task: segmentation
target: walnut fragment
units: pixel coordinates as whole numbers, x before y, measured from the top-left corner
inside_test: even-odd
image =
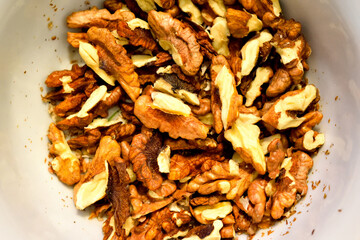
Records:
[[[180,137],[191,140],[198,138],[205,139],[209,130],[205,125],[193,116],[191,115],[187,117],[180,115],[173,115],[151,107],[152,103],[151,97],[146,95],[139,97],[135,104],[134,113],[145,126],[149,128],[159,129],[161,132],[165,132],[169,133],[169,136],[176,139],[176,138]]]
[[[163,12],[149,11],[148,22],[153,33],[159,41],[160,46],[165,50],[170,52],[176,64],[180,66],[183,72],[187,75],[191,76],[196,74],[199,69],[203,59],[202,53],[201,55],[200,51],[200,47],[196,40],[195,33],[189,28],[185,27],[185,25],[178,20],[173,18],[170,14],[164,13]]]

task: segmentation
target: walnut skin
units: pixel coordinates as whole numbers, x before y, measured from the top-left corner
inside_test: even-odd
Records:
[[[76,33],[68,32],[67,35],[67,41],[71,46],[75,48],[79,48],[80,41],[83,42],[89,42],[88,39],[88,37],[86,33]]]
[[[179,137],[190,140],[193,140],[197,138],[205,139],[209,130],[207,126],[191,115],[187,117],[181,115],[177,115],[169,114],[157,109],[154,109],[150,106],[152,105],[152,101],[150,96],[142,95],[135,103],[134,114],[146,127],[150,128],[159,129],[161,132],[165,132],[169,133],[169,136],[175,139]]]
[[[69,119],[67,118],[60,121],[56,123],[56,125],[59,129],[63,130],[67,130],[73,128],[83,128],[87,126],[91,123],[95,116],[94,114],[90,113],[85,117],[83,117],[81,118],[77,116],[73,117]]]
[[[160,134],[150,130],[146,130],[139,134],[135,135],[132,141],[130,150],[129,154],[129,158],[133,165],[133,169],[137,176],[137,179],[143,183],[149,190],[155,190],[161,186],[163,179],[159,171],[157,163],[157,158],[160,151],[162,147],[162,140]]]
[[[138,81],[138,76],[134,70],[134,66],[130,58],[126,55],[126,51],[121,45],[117,44],[114,37],[108,29],[93,27],[87,31],[89,41],[95,44],[97,49],[100,61],[100,67],[113,75],[131,99],[135,102],[140,93],[140,85]]]
[[[306,120],[299,126],[295,129],[292,130],[290,136],[290,140],[294,142],[299,138],[301,137],[307,132],[311,130],[318,124],[319,124],[323,117],[323,115],[322,113],[318,111],[314,111],[314,112],[307,113],[304,117]]]
[[[187,75],[191,76],[195,75],[198,71],[203,60],[203,56],[200,52],[200,46],[197,42],[195,35],[195,32],[191,31],[191,29],[186,27],[183,23],[176,19],[175,19],[169,14],[152,10],[148,15],[148,22],[151,29],[153,33],[159,41],[160,46],[171,53],[175,62],[180,66],[183,72]]]

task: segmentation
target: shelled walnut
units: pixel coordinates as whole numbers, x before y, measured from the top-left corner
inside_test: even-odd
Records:
[[[42,99],[49,104],[49,113],[53,120],[49,127],[49,152],[53,158],[49,163],[49,170],[67,185],[74,185],[74,205],[80,210],[94,208],[91,217],[106,217],[102,227],[105,240],[126,239],[194,239],[198,240],[233,239],[239,234],[254,235],[258,229],[267,228],[278,220],[289,216],[289,211],[308,190],[306,181],[313,164],[311,154],[318,153],[325,140],[325,135],[316,127],[324,117],[319,110],[320,91],[305,78],[311,49],[301,32],[302,25],[293,19],[284,18],[279,0],[104,0],[104,9],[92,8],[70,14],[66,20],[67,26],[77,30],[67,33],[67,42],[78,51],[85,65],[74,64],[70,70],[61,70],[50,73],[44,82],[50,90]]]

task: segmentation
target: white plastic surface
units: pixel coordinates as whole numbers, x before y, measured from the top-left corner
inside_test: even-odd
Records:
[[[43,82],[50,71],[70,68],[70,61],[78,58],[66,42],[66,34],[65,17],[72,11],[89,8],[83,1],[16,0],[10,1],[0,0],[0,50],[0,102],[1,106],[0,135],[0,239],[25,239],[29,240],[42,239],[102,239],[101,222],[87,219],[88,214],[75,209],[72,200],[72,190],[60,183],[55,176],[48,173],[44,160],[47,156],[47,128],[50,121],[46,105],[42,103],[40,87],[45,87]],[[358,14],[360,10],[360,2],[348,0],[283,0],[281,2],[287,16],[291,16],[303,24],[303,31],[313,50],[309,63],[312,69],[307,74],[309,81],[319,87],[322,97],[321,102],[324,118],[319,128],[326,134],[326,144],[315,159],[315,164],[309,180],[310,184],[308,195],[298,205],[297,210],[301,214],[295,214],[288,220],[288,224],[281,222],[271,229],[272,233],[268,236],[268,231],[259,234],[253,239],[360,239],[360,176],[360,78],[360,18]],[[311,181],[322,181],[314,191],[311,187]],[[53,25],[51,30],[47,27],[51,21]],[[327,150],[331,153],[327,156],[323,153]],[[91,5],[100,1],[90,1]],[[50,40],[55,35],[57,40]]]

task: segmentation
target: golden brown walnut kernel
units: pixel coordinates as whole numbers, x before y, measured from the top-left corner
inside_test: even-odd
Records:
[[[204,99],[199,99],[199,106],[193,106],[191,107],[192,111],[195,115],[203,116],[207,114],[211,111],[211,103],[210,99],[206,98],[202,98]]]
[[[223,144],[221,143],[216,143],[218,142],[214,139],[210,138],[203,139],[189,140],[181,139],[175,140],[170,138],[165,140],[165,144],[169,146],[173,150],[171,151],[182,150],[199,149],[204,150],[210,152],[221,152],[223,148]]]
[[[68,141],[69,146],[74,149],[75,148],[88,147],[92,147],[97,145],[97,144],[100,140],[101,136],[101,132],[97,129],[93,129],[89,130],[85,130],[84,135],[81,135],[76,137],[69,140]]]
[[[101,139],[98,149],[97,148],[95,156],[89,165],[88,170],[85,175],[82,176],[80,182],[77,183],[74,188],[74,201],[76,208],[82,210],[99,200],[105,197],[108,182],[109,172],[109,165],[112,166],[114,165],[114,159],[120,156],[120,147],[118,143],[109,136],[106,136]]]
[[[287,90],[285,89],[288,89],[292,83],[289,73],[285,70],[281,68],[275,72],[275,74],[271,80],[269,85],[266,91],[266,96],[271,97],[275,97],[281,94]]]
[[[109,135],[110,136],[114,139],[118,140],[118,139],[130,136],[135,132],[136,128],[136,126],[130,123],[125,124],[121,123],[117,123],[117,124],[111,126],[106,130],[105,135]]]
[[[150,96],[143,95],[135,102],[135,106],[134,113],[145,126],[149,128],[159,129],[161,132],[165,132],[169,133],[169,136],[175,139],[179,137],[191,140],[198,138],[205,139],[209,130],[205,125],[193,116],[191,115],[187,117],[180,115],[173,115],[151,107],[152,101]]]
[[[115,12],[115,11],[123,8],[124,6],[124,4],[119,0],[105,0],[104,3],[104,7],[110,11],[111,12]]]
[[[275,193],[273,196],[273,203],[271,209],[271,215],[274,219],[278,219],[282,216],[284,212],[284,208],[289,208],[294,204],[297,192],[303,196],[307,193],[307,186],[306,182],[308,174],[313,165],[313,161],[311,157],[305,153],[300,151],[298,151],[293,154],[291,158],[285,159],[282,166],[286,170],[285,174],[281,178],[279,184]]]
[[[291,131],[290,138],[291,141],[294,142],[299,138],[301,137],[307,132],[313,129],[316,125],[320,123],[323,117],[323,115],[322,113],[318,111],[313,111],[315,112],[310,112],[304,115],[305,120],[304,121],[301,125]]]
[[[88,38],[87,33],[82,33],[84,32],[79,33],[75,33],[69,32],[67,34],[67,41],[72,47],[79,48],[80,41],[81,42],[89,43],[88,42]]]
[[[253,218],[253,223],[260,223],[264,215],[265,209],[266,197],[265,192],[265,188],[267,184],[266,180],[262,179],[255,179],[250,185],[248,189],[248,197],[252,204],[254,204],[253,211],[251,214],[252,220]]]
[[[251,14],[247,12],[230,8],[227,9],[226,18],[228,27],[231,35],[236,38],[241,38],[245,37],[251,32],[255,31],[259,31],[261,30],[263,25],[261,21],[262,20],[259,20],[255,14]]]
[[[175,237],[178,232],[181,233],[180,229],[181,225],[185,225],[191,221],[191,217],[189,216],[189,212],[185,211],[177,212],[172,212],[169,208],[165,208],[153,213],[141,224],[134,228],[131,232],[130,240],[143,239],[162,239],[171,238],[173,235],[175,239]],[[181,223],[180,228],[177,224],[180,220],[182,224]]]
[[[129,154],[129,158],[133,165],[133,169],[136,174],[138,180],[142,182],[149,190],[155,190],[161,186],[163,179],[159,171],[159,168],[156,160],[160,151],[162,147],[162,139],[160,134],[154,131],[150,130],[143,130],[142,133],[135,135],[132,141],[130,150]]]
[[[198,9],[196,5],[195,6],[191,0],[178,0],[178,4],[180,9],[184,12],[190,15],[190,19],[197,24],[200,25],[204,22],[203,21],[200,10]]]
[[[72,152],[65,139],[64,133],[57,128],[52,122],[49,127],[48,133],[48,137],[51,143],[52,143],[50,149],[49,148],[50,153],[56,155],[56,156],[51,162],[52,169],[54,170],[56,175],[58,176],[59,180],[68,185],[72,185],[76,183],[80,180],[80,164],[79,160],[73,152]]]
[[[55,71],[50,74],[45,81],[45,84],[49,87],[59,87],[63,85],[63,83],[61,80],[62,77],[69,76],[71,77],[71,80],[75,80],[79,78],[81,76],[83,76],[86,70],[86,67],[79,67],[79,65],[75,64],[74,63],[71,70],[65,70]]]
[[[251,174],[246,171],[238,166],[234,161],[230,160],[230,161],[220,163],[220,162],[213,163],[208,167],[205,162],[202,167],[203,172],[190,181],[187,187],[187,191],[192,192],[198,191],[201,195],[206,195],[217,191],[222,194],[226,194],[226,199],[233,199],[243,194],[249,186]]]
[[[148,21],[149,25],[153,33],[158,40],[161,47],[165,50],[170,52],[176,64],[180,66],[183,72],[187,75],[191,76],[195,75],[198,71],[203,60],[203,56],[200,52],[200,46],[196,40],[195,33],[191,29],[186,27],[183,23],[176,19],[175,19],[169,14],[163,12],[149,11]]]
[[[218,98],[220,99],[221,116],[218,112],[217,107],[213,102],[213,109],[214,119],[216,123],[220,117],[225,130],[229,128],[236,119],[238,115],[238,106],[242,101],[241,96],[237,92],[235,84],[235,79],[229,66],[224,56],[219,55],[213,58],[211,68],[211,85],[212,97],[213,101]],[[219,96],[212,96],[217,95]]]
[[[191,156],[184,156],[177,154],[176,154],[171,158],[170,167],[170,172],[168,176],[168,179],[173,180],[179,180],[183,179],[188,176],[192,177],[201,172],[201,167],[205,161],[223,161],[224,159],[225,158],[217,154],[207,154],[203,153],[205,154],[199,154]]]
[[[290,111],[305,111],[310,104],[316,98],[317,94],[317,90],[315,86],[311,85],[307,85],[305,88],[298,90],[288,92],[280,97],[272,106],[263,116],[262,119],[263,121],[280,130],[297,127],[307,119],[303,117],[298,118],[293,116],[288,113]]]
[[[126,50],[120,45],[115,42],[115,39],[109,30],[100,28],[93,27],[89,29],[87,33],[89,37],[90,42],[94,43],[96,47],[99,58],[100,63],[100,67],[112,74],[120,84],[125,91],[134,102],[139,95],[140,93],[140,85],[138,80],[138,76],[134,70],[134,66],[130,58],[126,54]]]
[[[264,154],[259,140],[260,130],[258,126],[254,124],[261,119],[253,114],[240,114],[239,118],[236,120],[231,129],[225,131],[225,138],[232,143],[234,150],[248,163],[252,164],[256,171],[260,174],[265,174],[266,170],[266,163]]]
[[[286,156],[286,150],[283,145],[280,139],[277,138],[272,141],[271,142],[267,147],[269,154],[270,152],[270,156],[266,158],[267,167],[268,173],[269,171],[269,176],[271,179],[275,179],[279,175],[280,171],[280,167],[282,163]]]
[[[251,72],[255,66],[258,60],[260,50],[264,45],[266,43],[271,41],[273,37],[269,32],[268,30],[263,30],[258,34],[247,42],[246,43],[242,48],[241,51],[242,60],[241,65],[241,76],[248,76]]]
[[[95,116],[94,114],[90,113],[88,115],[84,117],[80,117],[76,116],[71,118],[67,118],[60,121],[56,123],[56,125],[59,129],[63,130],[67,130],[73,128],[83,128],[87,126],[91,123]]]
[[[214,49],[215,49],[217,53],[223,55],[227,57],[231,54],[230,53],[228,46],[230,34],[230,32],[228,28],[226,19],[222,17],[218,17],[214,19],[213,24],[210,30],[210,38],[213,40],[212,45]]]
[[[173,198],[171,197],[159,200],[151,199],[144,193],[140,192],[135,185],[131,185],[129,186],[130,196],[130,201],[133,211],[132,209],[131,213],[134,218],[140,218],[140,217],[156,211],[166,206],[172,202]],[[140,187],[139,190],[141,189]]]
[[[72,111],[78,108],[85,99],[86,98],[85,94],[81,93],[77,94],[72,96],[66,97],[64,101],[60,102],[54,109],[54,113],[57,115],[61,117],[63,117],[70,111]]]
[[[166,9],[171,9],[175,4],[175,0],[154,0],[161,8]]]
[[[112,107],[118,104],[119,101],[122,95],[122,92],[120,87],[119,86],[117,87],[108,93],[108,95],[100,101],[94,109],[94,114],[98,115],[104,118],[107,117],[108,117],[108,110]]]
[[[202,224],[208,224],[212,221],[226,217],[226,216],[232,212],[232,206],[230,202],[228,201],[223,201],[211,206],[207,205],[203,206],[199,206],[193,209],[193,216],[194,216],[196,220]]]
[[[315,151],[318,148],[322,146],[325,142],[325,138],[324,134],[316,132],[317,131],[311,130],[307,132],[303,136],[295,141],[295,148],[298,149],[311,152]]]
[[[246,99],[245,106],[249,107],[254,104],[253,103],[257,97],[261,96],[261,86],[269,81],[273,74],[272,68],[268,67],[258,67],[256,71],[256,75],[255,79],[251,82],[250,86],[245,95]]]
[[[225,195],[221,195],[220,194],[216,195],[212,195],[204,197],[205,196],[199,197],[191,198],[190,203],[192,206],[209,205],[214,205],[222,201],[226,200],[226,199]]]
[[[257,16],[261,18],[263,17],[265,13],[269,12],[275,16],[279,17],[282,11],[279,2],[279,0],[238,0],[247,11],[254,12]]]
[[[89,28],[94,26],[101,27],[107,27],[110,21],[114,21],[119,20],[124,21],[128,21],[135,18],[135,16],[132,12],[128,11],[118,10],[112,15],[108,10],[104,9],[100,9],[100,10],[94,7],[89,10],[74,12],[67,17],[67,24],[69,28]]]

